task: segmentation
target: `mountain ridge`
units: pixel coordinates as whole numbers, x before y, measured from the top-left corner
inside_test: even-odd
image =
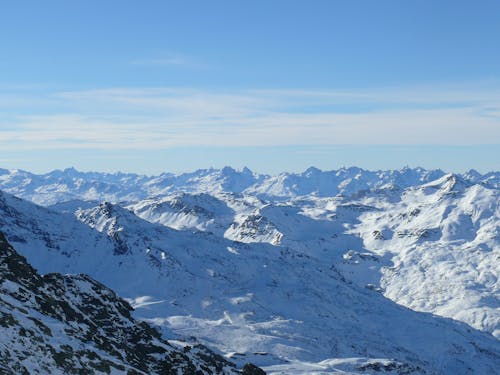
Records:
[[[73,168],[58,170],[39,175],[19,170],[0,170],[0,189],[5,191],[46,206],[65,200],[79,199],[108,200],[113,202],[128,201],[135,201],[149,197],[177,192],[199,193],[203,192],[213,194],[226,192],[251,194],[269,199],[281,199],[312,194],[325,197],[340,194],[351,195],[363,190],[371,190],[391,185],[403,188],[432,181],[446,174],[440,170],[428,170],[421,168],[403,168],[399,170],[386,170],[370,171],[355,167],[324,171],[312,167],[301,173],[282,173],[273,176],[251,172],[247,167],[239,171],[229,167],[218,169],[202,169],[192,172],[175,174],[165,173],[155,176],[150,176],[119,172],[115,173],[79,172]],[[482,183],[495,188],[500,187],[500,172],[490,172],[482,174],[472,170],[461,174],[454,174],[473,183]]]

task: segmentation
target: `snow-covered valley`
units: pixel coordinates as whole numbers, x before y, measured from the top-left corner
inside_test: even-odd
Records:
[[[303,173],[271,176],[226,167],[176,175],[144,176],[132,174],[84,173],[71,169],[39,175],[17,170],[0,170],[0,229],[9,241],[39,272],[85,273],[111,288],[135,307],[134,317],[160,326],[165,338],[176,340],[179,345],[201,343],[219,352],[240,366],[251,361],[272,374],[386,373],[413,374],[496,374],[500,365],[500,218],[499,199],[500,173],[494,172],[483,175],[473,171],[458,175],[418,168],[375,172],[354,168],[325,172],[311,167]]]

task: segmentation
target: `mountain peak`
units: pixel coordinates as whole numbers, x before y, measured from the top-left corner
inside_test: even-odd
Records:
[[[315,175],[322,173],[323,172],[319,169],[315,167],[311,166],[305,170],[303,174],[309,177]]]
[[[220,171],[222,175],[232,175],[238,172],[230,166],[224,166]]]
[[[253,175],[253,172],[246,166],[244,166],[241,172],[244,174],[249,175]]]

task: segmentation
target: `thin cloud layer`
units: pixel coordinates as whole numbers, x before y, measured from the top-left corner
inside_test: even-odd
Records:
[[[500,144],[500,89],[480,87],[416,87],[361,90],[286,90],[208,91],[191,89],[161,88],[127,89],[117,88],[67,92],[49,92],[42,95],[18,94],[9,102],[16,106],[0,105],[4,113],[0,120],[0,142],[4,150],[35,149],[150,149],[184,146],[264,146],[357,144],[362,145],[395,144],[406,145],[425,144],[460,145]],[[0,94],[9,103],[8,94]]]

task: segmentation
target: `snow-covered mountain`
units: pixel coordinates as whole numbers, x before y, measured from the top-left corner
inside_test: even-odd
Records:
[[[160,333],[146,323],[136,321],[130,314],[132,307],[103,285],[85,275],[68,276],[52,273],[41,276],[7,242],[4,236],[0,231],[0,324],[2,331],[0,342],[0,373],[5,374],[147,374],[155,373],[168,374],[250,374],[248,365],[242,373],[232,364],[201,345],[190,347],[179,348],[162,339]]]
[[[37,176],[28,172],[0,170],[0,188],[46,207],[41,207],[6,193],[0,193],[0,228],[12,244],[41,272],[85,273],[115,290],[135,307],[134,316],[159,326],[166,338],[175,338],[180,345],[204,343],[241,366],[248,361],[265,367],[268,373],[368,373],[375,372],[447,374],[496,373],[500,365],[500,282],[500,245],[499,172],[482,175],[472,170],[460,176],[421,168],[371,172],[356,168],[325,172],[312,168],[300,174],[260,175],[245,169],[239,172],[227,167],[177,175],[169,174],[153,177],[125,174],[83,173],[70,169]],[[429,313],[455,319],[443,319]]]
[[[147,176],[130,173],[116,173],[80,172],[72,168],[58,170],[45,174],[39,175],[20,170],[10,170],[0,169],[0,190],[4,191],[45,206],[78,199],[84,200],[109,201],[114,203],[123,202],[135,202],[141,199],[178,193],[208,193],[213,195],[221,193],[242,193],[271,200],[282,200],[300,196],[329,197],[339,195],[349,196],[369,190],[386,189],[401,189],[430,182],[446,175],[442,170],[426,170],[422,168],[404,168],[400,170],[384,171],[369,171],[354,167],[330,171],[323,171],[312,167],[301,173],[283,173],[276,176],[257,174],[246,168],[240,171],[226,167],[221,169],[206,169],[180,174],[165,173],[158,176]],[[498,189],[500,185],[500,171],[481,174],[473,169],[458,176],[473,184],[481,184]]]
[[[387,297],[414,310],[431,312],[463,321],[477,328],[491,333],[500,339],[500,312],[499,308],[500,286],[500,218],[499,191],[479,184],[474,185],[454,175],[446,175],[436,181],[406,190],[398,203],[387,205],[372,197],[362,199],[365,204],[373,204],[377,209],[360,215],[359,222],[351,229],[351,233],[358,233],[363,240],[363,248],[376,256],[390,259],[391,265],[379,269],[381,273],[379,285]]]
[[[431,312],[459,320],[500,337],[500,314],[498,303],[500,286],[499,239],[500,214],[498,189],[486,184],[475,184],[457,175],[447,174],[434,181],[404,189],[384,189],[364,190],[350,196],[326,197],[306,196],[273,203],[248,195],[218,195],[219,207],[215,210],[213,202],[216,198],[208,195],[205,203],[200,195],[196,195],[198,216],[192,209],[188,215],[185,209],[177,210],[175,214],[156,205],[157,199],[151,199],[128,205],[137,215],[149,221],[176,228],[180,225],[185,229],[192,223],[191,228],[225,234],[225,238],[247,243],[262,242],[293,249],[335,264],[345,277],[363,286],[369,285],[383,292],[386,297],[415,310]],[[162,198],[163,201],[179,198],[175,196]],[[230,224],[231,209],[233,217]]]

